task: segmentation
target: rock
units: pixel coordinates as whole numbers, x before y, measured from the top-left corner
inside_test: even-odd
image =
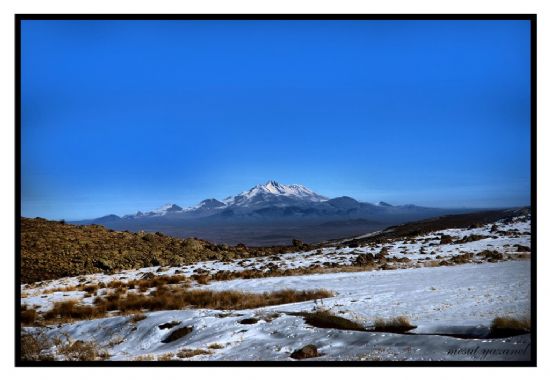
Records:
[[[111,261],[101,258],[95,264],[96,267],[103,270],[109,271],[113,269],[113,267]]]
[[[493,262],[500,260],[503,260],[504,257],[503,254],[495,250],[491,251],[492,250],[485,250],[477,254],[477,256],[481,256],[488,260],[488,261]]]
[[[239,321],[240,324],[256,324],[259,320],[256,318],[246,318]]]
[[[146,272],[148,273],[144,273],[141,277],[141,279],[152,279],[156,277],[156,275],[155,274],[151,272]]]
[[[369,253],[364,253],[366,254],[359,254],[356,259],[355,262],[356,265],[368,265],[374,262],[375,258],[373,254]]]
[[[291,358],[299,360],[310,358],[319,357],[320,355],[318,351],[316,346],[311,344],[303,347],[299,349],[294,351],[290,356]]]
[[[293,239],[292,242],[292,246],[297,248],[301,248],[304,244],[301,240],[295,239]]]
[[[165,338],[160,342],[164,343],[169,343],[179,339],[187,335],[192,332],[193,328],[189,326],[190,327],[183,327],[173,331]]]
[[[445,244],[451,244],[453,241],[452,237],[449,235],[442,235],[440,239],[440,245]]]
[[[471,253],[463,253],[465,254],[453,256],[450,260],[454,263],[457,264],[461,264],[470,263],[473,256],[473,254]]]
[[[162,330],[165,329],[169,329],[178,325],[182,322],[179,321],[170,321],[172,322],[168,322],[160,325],[157,327]]]
[[[525,246],[517,244],[513,245],[517,248],[517,252],[529,252],[531,251],[530,247]]]

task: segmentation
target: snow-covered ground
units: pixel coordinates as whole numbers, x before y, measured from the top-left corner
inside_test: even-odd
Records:
[[[336,296],[319,302],[306,302],[230,312],[203,310],[166,311],[147,313],[147,318],[135,323],[125,316],[79,322],[46,329],[51,338],[65,333],[75,340],[91,340],[109,351],[112,360],[132,360],[148,354],[153,358],[168,354],[175,355],[183,349],[204,349],[211,353],[192,357],[187,360],[294,360],[289,357],[291,352],[308,344],[315,344],[323,355],[316,360],[527,360],[529,353],[527,349],[530,339],[528,335],[502,339],[461,339],[433,334],[474,333],[487,327],[493,318],[503,315],[521,317],[529,314],[530,296],[530,261],[512,261],[501,263],[387,271],[325,274],[231,281],[207,285],[212,289],[239,289],[257,292],[284,288],[301,289],[327,288],[336,292]],[[361,323],[368,327],[376,317],[408,316],[417,329],[410,331],[418,335],[407,335],[315,328],[306,324],[302,317],[291,314],[300,311],[311,311],[319,307],[327,308],[341,316]],[[183,326],[192,326],[193,330],[190,334],[171,343],[161,343],[171,331]],[[527,350],[526,352],[510,354],[495,354],[487,350]],[[238,321],[254,317],[261,320],[257,324],[243,325]],[[157,326],[173,321],[180,322],[174,328],[162,330]],[[453,354],[455,349],[471,350],[471,354]],[[207,349],[212,344],[222,345],[222,349]]]
[[[404,269],[318,274],[223,281],[192,287],[214,290],[241,290],[249,292],[260,292],[284,289],[302,290],[323,288],[334,292],[336,296],[316,302],[312,301],[267,307],[250,310],[228,311],[202,309],[148,312],[145,319],[136,322],[126,315],[41,328],[50,337],[67,336],[74,340],[93,341],[111,354],[110,360],[135,360],[146,355],[147,360],[163,359],[184,360],[292,360],[289,353],[308,344],[316,344],[322,356],[310,360],[529,360],[530,334],[502,339],[461,339],[440,334],[462,334],[482,337],[496,316],[530,317],[530,259],[512,260],[493,263],[484,262],[450,266],[424,266],[425,258],[442,260],[466,252],[476,253],[485,250],[495,250],[512,258],[518,254],[516,245],[530,247],[530,222],[519,221],[510,224],[497,224],[497,230],[513,232],[510,236],[491,231],[492,224],[474,229],[449,229],[411,239],[396,240],[390,244],[352,248],[332,246],[315,251],[284,254],[277,257],[253,258],[222,263],[209,261],[176,268],[147,268],[108,275],[98,274],[22,285],[22,303],[46,312],[56,301],[73,299],[90,304],[94,298],[81,291],[50,291],[55,288],[87,282],[94,283],[140,278],[145,272],[153,272],[157,275],[183,274],[190,275],[201,269],[213,273],[220,270],[237,271],[254,268],[261,269],[273,262],[280,268],[307,267],[316,263],[330,263],[351,264],[360,253],[378,253],[384,245],[389,249],[388,257],[408,257],[412,261]],[[369,328],[376,318],[407,316],[416,328],[407,335],[387,333],[318,328],[307,325],[296,312],[311,311],[318,308],[327,309],[339,316],[355,321]],[[441,234],[450,235],[455,240],[474,234],[488,237],[479,240],[460,244],[439,244]],[[193,328],[191,333],[169,344],[161,341],[171,332],[185,326]],[[208,353],[183,359],[175,355],[185,349],[203,349]],[[260,321],[254,324],[240,324],[241,320],[254,317]],[[175,327],[164,329],[158,327],[168,322],[175,322]]]

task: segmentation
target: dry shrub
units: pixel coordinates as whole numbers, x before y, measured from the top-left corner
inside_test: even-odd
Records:
[[[330,297],[335,294],[325,289],[315,290],[296,291],[294,290],[286,289],[272,292],[258,293],[249,293],[238,291],[227,291],[213,292],[209,290],[200,290],[188,291],[184,293],[182,299],[190,305],[201,308],[206,308],[232,310],[250,309],[259,307],[293,303]]]
[[[140,312],[139,313],[133,314],[130,319],[130,320],[132,323],[136,323],[147,318],[148,317],[144,314]]]
[[[20,358],[23,361],[51,361],[55,359],[50,355],[42,353],[53,345],[50,339],[48,339],[46,335],[42,333],[33,333],[23,332],[21,335],[20,345],[21,343]]]
[[[296,313],[303,317],[305,322],[306,323],[312,326],[320,328],[331,328],[343,330],[347,330],[364,331],[366,330],[363,325],[348,319],[341,317],[335,315],[328,310],[317,310],[313,312],[308,312]]]
[[[439,265],[439,261],[435,260],[430,260],[428,261],[424,261],[423,265],[425,266],[423,267],[438,267]]]
[[[99,286],[96,284],[86,284],[81,287],[81,289],[91,296],[96,294],[97,290],[99,290]]]
[[[333,293],[325,289],[300,291],[290,290],[284,290],[262,293],[249,293],[238,291],[223,291],[172,289],[162,287],[148,295],[130,293],[124,298],[120,297],[107,299],[103,298],[96,299],[95,305],[105,310],[117,310],[124,312],[147,310],[153,311],[162,310],[176,310],[188,307],[233,310],[237,310],[284,304],[331,297]]]
[[[248,269],[241,271],[220,271],[210,275],[212,281],[226,281],[236,279],[251,279],[271,277],[278,277],[293,276],[313,274],[352,272],[362,272],[374,270],[378,267],[374,265],[363,266],[354,264],[348,265],[340,265],[332,267],[322,266],[317,264],[308,267],[294,268],[289,269],[273,268],[266,271],[257,269]]]
[[[75,300],[70,300],[54,303],[52,309],[42,315],[45,322],[54,322],[58,323],[71,322],[75,320],[91,319],[105,317],[109,311],[118,311],[123,314],[143,311],[176,310],[187,308],[202,308],[228,310],[238,310],[293,303],[332,297],[334,293],[324,289],[297,291],[288,289],[271,292],[259,293],[250,293],[239,291],[214,291],[201,289],[197,290],[192,290],[159,286],[156,291],[146,294],[129,293],[125,295],[119,289],[102,297],[95,298],[93,306],[81,305]]]
[[[156,276],[144,278],[128,281],[126,284],[127,287],[132,289],[137,288],[142,292],[143,292],[151,288],[157,288],[161,286],[178,284],[184,287],[189,287],[189,279],[184,275],[177,275],[165,276]]]
[[[67,322],[75,320],[91,319],[103,317],[105,314],[105,308],[94,306],[88,306],[78,305],[78,301],[74,300],[67,300],[69,301],[55,302],[51,310],[50,310],[43,315],[45,321]]]
[[[49,294],[57,292],[67,292],[74,291],[78,290],[78,287],[74,286],[66,286],[62,287],[58,287],[42,289],[40,292],[42,294]]]
[[[99,348],[95,342],[76,340],[78,341],[70,342],[68,341],[60,347],[58,347],[58,353],[64,356],[65,360],[72,361],[90,361],[105,360],[109,358],[109,354],[104,350],[99,349]]]
[[[106,286],[107,288],[116,289],[123,287],[127,286],[126,285],[125,283],[119,280],[113,280],[106,284]]]
[[[408,317],[404,316],[400,316],[396,317],[387,319],[377,318],[374,323],[374,331],[380,332],[401,333],[408,331],[416,327],[416,326],[412,325]]]
[[[193,275],[192,278],[193,279],[199,284],[201,285],[205,285],[209,284],[211,278],[209,275],[205,274],[201,274],[199,275]]]
[[[166,353],[164,354],[158,355],[157,358],[158,361],[169,361],[173,360],[174,353]]]
[[[185,359],[183,358],[188,358],[199,355],[210,355],[211,353],[212,352],[202,349],[183,349],[177,353],[177,357],[180,358]]]
[[[524,318],[500,317],[496,317],[492,322],[490,328],[490,336],[493,338],[500,338],[530,333],[531,328],[531,322],[530,318],[524,317]]]
[[[212,349],[216,350],[217,349],[221,349],[225,347],[221,344],[217,343],[213,343],[208,346],[208,349]]]
[[[30,325],[34,324],[38,316],[38,314],[36,310],[28,307],[27,305],[21,305],[20,313],[21,323],[21,324],[26,325]]]
[[[153,361],[155,360],[154,356],[150,354],[145,354],[147,355],[141,355],[134,358],[133,361]]]

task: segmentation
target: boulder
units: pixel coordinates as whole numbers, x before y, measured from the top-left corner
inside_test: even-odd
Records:
[[[311,344],[303,347],[299,349],[294,351],[290,356],[291,358],[299,360],[310,358],[312,358],[320,356],[320,355],[316,346]]]

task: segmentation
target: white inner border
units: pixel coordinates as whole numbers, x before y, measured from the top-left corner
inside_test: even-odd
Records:
[[[0,36],[2,51],[0,78],[1,87],[0,162],[2,178],[0,212],[0,224],[2,265],[1,288],[4,311],[1,315],[3,329],[1,350],[2,375],[4,379],[48,378],[81,380],[117,377],[148,380],[160,376],[169,376],[205,378],[224,380],[255,376],[265,380],[291,377],[340,379],[347,376],[370,377],[386,376],[391,378],[463,380],[466,375],[476,378],[510,379],[525,376],[537,378],[548,378],[549,356],[548,343],[549,339],[547,319],[549,310],[545,295],[550,289],[549,276],[544,276],[549,264],[548,256],[550,228],[548,221],[549,201],[545,198],[549,194],[548,169],[550,161],[548,75],[550,43],[548,37],[549,30],[547,12],[550,12],[550,2],[546,0],[503,0],[499,1],[479,0],[443,1],[439,0],[362,0],[268,0],[207,0],[197,1],[157,0],[153,1],[133,0],[96,0],[92,1],[58,0],[5,0],[1,3]],[[538,34],[538,198],[538,292],[541,296],[538,300],[538,369],[506,368],[346,368],[261,368],[83,368],[14,368],[14,162],[14,13],[131,13],[182,13],[356,13],[360,14],[393,13],[409,14],[428,13],[536,13]]]

